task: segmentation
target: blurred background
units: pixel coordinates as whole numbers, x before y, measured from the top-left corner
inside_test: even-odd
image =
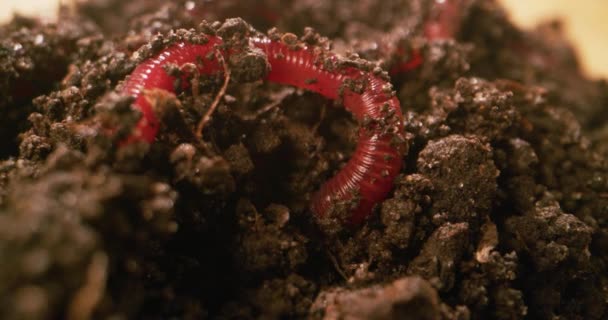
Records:
[[[508,10],[516,23],[525,28],[532,28],[541,21],[558,18],[563,21],[568,38],[575,44],[586,72],[592,77],[608,77],[608,61],[605,57],[608,50],[608,0],[500,0]],[[15,10],[24,14],[37,14],[46,18],[52,18],[56,11],[56,7],[60,0],[0,0],[0,21],[4,21],[10,17]]]
[[[586,72],[590,75],[596,77],[608,77],[608,60],[605,55],[608,50],[608,0],[500,0],[510,13],[516,23],[525,28],[532,28],[540,22],[557,18],[563,21],[568,38],[575,44]]]

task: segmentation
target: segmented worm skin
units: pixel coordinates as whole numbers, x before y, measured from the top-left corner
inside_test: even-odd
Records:
[[[403,125],[403,118],[399,102],[394,96],[388,82],[370,73],[351,67],[340,67],[330,71],[321,64],[318,55],[311,49],[293,49],[282,43],[264,38],[251,38],[251,44],[265,52],[271,69],[266,78],[267,81],[293,86],[315,92],[329,99],[341,99],[345,108],[362,124],[356,149],[350,159],[340,171],[322,186],[312,199],[311,210],[320,217],[326,216],[336,200],[359,200],[358,204],[352,213],[350,223],[357,224],[363,221],[371,212],[374,205],[385,198],[392,188],[394,179],[401,169],[404,150],[395,141],[400,136]],[[198,57],[202,57],[203,65],[198,67],[202,75],[223,71],[217,61],[205,59],[223,41],[218,37],[210,36],[207,44],[197,45],[183,43],[176,44],[138,66],[123,86],[123,92],[135,98],[134,106],[140,110],[143,115],[128,142],[141,141],[153,142],[159,127],[159,123],[151,106],[144,96],[145,90],[156,88],[173,91],[174,79],[165,72],[162,66],[168,63],[179,65],[186,63],[195,63]],[[364,90],[360,93],[352,91],[344,82],[353,81],[364,84]]]

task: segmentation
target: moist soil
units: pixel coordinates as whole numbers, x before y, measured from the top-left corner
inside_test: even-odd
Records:
[[[311,1],[144,1],[94,0],[63,8],[56,24],[19,16],[0,28],[0,262],[0,319],[290,319],[605,319],[608,315],[608,168],[607,119],[602,111],[608,104],[608,85],[583,76],[572,46],[564,39],[560,23],[554,20],[529,31],[517,29],[494,0],[462,0],[461,17],[454,40],[428,41],[422,34],[434,0]],[[385,69],[418,49],[424,62],[418,68],[392,76],[391,80],[404,112],[408,150],[393,192],[361,226],[348,225],[340,215],[318,218],[309,211],[310,196],[345,163],[357,143],[358,124],[338,103],[301,90],[262,82],[265,60],[244,55],[226,62],[234,76],[199,140],[193,132],[222,87],[223,75],[191,75],[185,66],[167,66],[167,71],[192,84],[191,89],[148,93],[162,126],[155,143],[121,144],[141,115],[130,107],[133,99],[120,94],[120,84],[138,64],[179,40],[195,41],[211,32],[231,39],[250,26],[257,29],[293,43],[311,45],[342,54],[347,64],[365,59]]]

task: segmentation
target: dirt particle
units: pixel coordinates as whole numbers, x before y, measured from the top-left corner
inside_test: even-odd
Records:
[[[311,319],[423,319],[434,320],[439,319],[438,295],[429,283],[418,277],[405,277],[384,285],[373,286],[366,288],[352,290],[340,289],[330,289],[320,293],[311,309]]]
[[[426,176],[432,179],[435,190],[433,197],[432,214],[445,214],[447,219],[452,222],[465,222],[478,224],[480,218],[488,214],[497,189],[496,180],[499,173],[493,162],[491,148],[476,137],[451,136],[434,141],[430,141],[426,147],[421,151],[418,161],[418,169]]]

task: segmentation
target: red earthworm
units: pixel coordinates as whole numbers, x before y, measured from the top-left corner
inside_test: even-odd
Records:
[[[390,67],[390,72],[391,76],[397,75],[403,73],[408,72],[417,68],[423,63],[423,59],[422,55],[419,50],[415,49],[411,53],[412,56],[407,60],[401,63],[395,64],[391,69]],[[398,48],[396,55],[397,57],[401,57],[405,54],[405,50],[402,48]]]
[[[401,169],[404,150],[395,139],[400,137],[403,125],[403,118],[399,102],[392,91],[391,84],[379,77],[353,67],[337,67],[331,70],[321,65],[319,53],[310,48],[293,49],[282,43],[264,38],[252,38],[250,43],[265,52],[271,69],[266,78],[267,81],[293,86],[315,92],[329,99],[341,99],[345,108],[352,113],[361,125],[357,147],[347,164],[333,177],[322,186],[312,199],[311,209],[319,218],[328,215],[334,201],[347,200],[359,201],[356,207],[352,212],[349,223],[357,224],[363,221],[371,212],[374,205],[385,198],[392,188],[394,179]],[[159,124],[152,108],[142,93],[148,89],[157,88],[172,91],[174,79],[165,72],[162,66],[168,63],[180,65],[186,63],[196,63],[198,57],[205,57],[222,43],[221,37],[210,36],[208,44],[200,45],[180,43],[170,47],[139,65],[134,71],[124,85],[123,92],[135,98],[134,106],[142,112],[142,117],[128,142],[143,141],[152,142],[158,130]],[[216,61],[203,59],[204,65],[198,66],[201,74],[206,74],[223,71],[221,67]],[[349,88],[348,83],[364,84],[363,90],[355,92]],[[336,61],[336,56],[329,56],[330,61]],[[230,53],[222,52],[225,56]]]
[[[159,127],[159,123],[152,107],[143,93],[147,90],[156,89],[160,89],[171,92],[174,92],[174,82],[175,78],[168,75],[163,66],[168,64],[183,65],[187,63],[196,63],[199,57],[204,58],[216,45],[221,43],[221,39],[214,37],[209,37],[209,42],[204,45],[197,45],[180,43],[163,51],[156,56],[145,61],[138,66],[124,83],[122,92],[135,98],[134,104],[137,108],[142,113],[142,117],[130,137],[125,141],[126,143],[140,141],[152,142],[155,138]],[[204,65],[197,65],[201,74],[207,74],[219,70],[219,64],[214,60],[206,60]]]
[[[463,15],[463,11],[466,11],[467,0],[433,0],[427,21],[424,24],[424,35],[429,41],[450,39],[454,37],[459,30]],[[414,49],[411,53],[410,59],[395,65],[390,70],[390,75],[396,75],[413,70],[420,66],[423,62],[422,56],[419,50]],[[401,58],[405,53],[404,48],[398,48],[396,56]]]

